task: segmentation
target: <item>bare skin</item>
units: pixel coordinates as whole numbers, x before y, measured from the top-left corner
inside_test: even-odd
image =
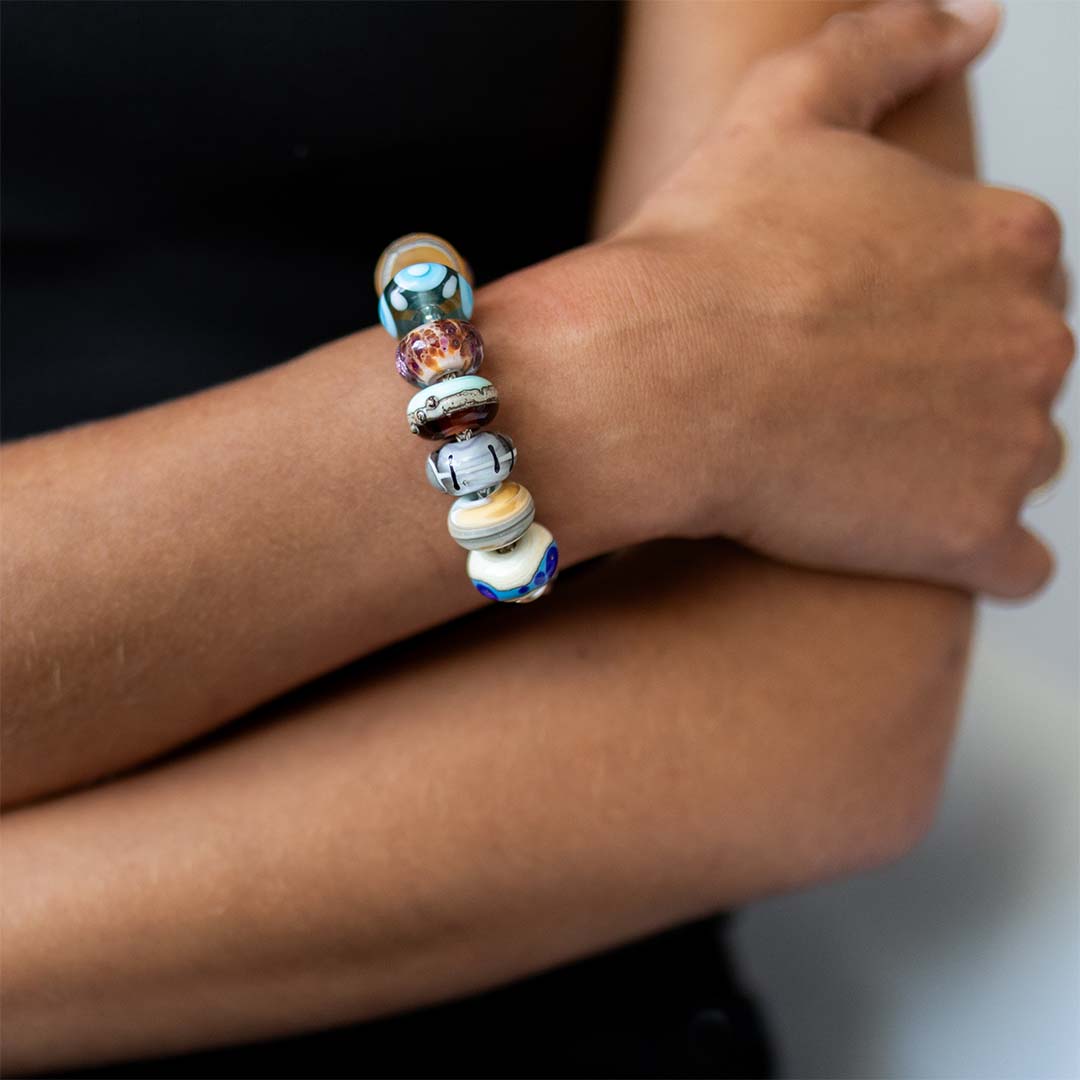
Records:
[[[932,168],[844,125],[873,123],[884,106],[961,66],[985,43],[993,27],[893,14],[877,20],[918,58],[906,67],[880,63],[860,86],[847,69],[832,85],[818,76],[847,55],[838,32],[753,79],[687,160],[611,239],[501,281],[480,293],[483,327],[506,404],[501,418],[525,450],[523,474],[570,561],[657,537],[725,534],[774,556],[818,567],[911,577],[1023,596],[1046,581],[1050,555],[1017,522],[1023,494],[1053,471],[1060,451],[1048,414],[1071,354],[1071,339],[1048,290],[1058,248],[1053,216],[1037,199],[980,187]],[[402,453],[400,387],[385,365],[387,341],[374,329],[247,380],[131,416],[17,444],[4,450],[4,800],[11,806],[149,759],[343,663],[465,612],[479,602],[460,575],[460,555],[431,530],[446,504],[416,482],[420,456]],[[527,386],[538,367],[557,375],[539,401]],[[641,455],[641,440],[663,430],[666,453]],[[381,380],[356,378],[365,368],[387,372]],[[594,424],[597,413],[619,416],[620,424]],[[878,104],[854,112],[852,95]]]
[[[282,706],[258,729],[179,761],[89,791],[4,815],[5,1055],[12,1074],[295,1032],[375,1016],[477,990],[711,911],[894,858],[909,848],[926,826],[941,778],[962,678],[966,623],[949,594],[913,599],[893,585],[797,572],[705,542],[682,542],[613,557],[555,595],[527,625],[508,609],[401,646],[394,657]]]
[[[725,904],[891,857],[917,838],[932,807],[960,690],[968,601],[945,590],[784,570],[713,544],[652,547],[600,567],[525,626],[510,612],[491,612],[470,642],[432,663],[417,664],[414,644],[407,665],[333,686],[322,700],[289,703],[272,725],[175,765],[7,818],[9,874],[29,884],[14,897],[23,955],[14,954],[16,1016],[34,1066],[210,1043],[379,1013],[485,985]],[[221,900],[235,913],[217,1001],[196,975],[221,954]],[[485,697],[520,703],[513,716],[475,715],[469,669],[484,677]],[[90,871],[100,883],[68,941],[62,911]],[[251,877],[295,882],[296,890],[253,893]],[[48,1003],[63,963],[67,1001]],[[417,719],[416,701],[438,701],[437,715]],[[274,851],[274,867],[237,857]],[[129,987],[163,993],[132,1001]],[[192,894],[194,882],[214,883],[203,898]],[[963,120],[928,110],[944,127]],[[439,812],[468,804],[470,815]],[[153,973],[140,966],[155,952]]]

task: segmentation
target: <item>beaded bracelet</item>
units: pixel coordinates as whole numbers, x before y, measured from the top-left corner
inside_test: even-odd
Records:
[[[560,555],[551,532],[536,521],[533,497],[523,485],[508,479],[517,461],[517,451],[507,435],[476,431],[495,417],[500,401],[495,385],[476,373],[484,359],[483,341],[471,320],[473,305],[472,274],[467,264],[450,244],[435,235],[417,233],[398,238],[382,252],[374,273],[380,323],[397,340],[396,363],[398,374],[418,389],[405,408],[411,432],[443,444],[427,457],[427,479],[437,490],[456,497],[448,513],[449,535],[469,552],[465,569],[475,588],[487,599],[521,603],[533,601],[551,591]]]

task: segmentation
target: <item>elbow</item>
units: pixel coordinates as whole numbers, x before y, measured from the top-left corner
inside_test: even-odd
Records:
[[[824,812],[815,816],[815,835],[809,840],[811,883],[839,876],[870,871],[897,862],[916,850],[933,828],[942,799],[962,699],[967,647],[954,651],[943,666],[930,674],[906,696],[846,724],[851,738],[824,763],[812,794]]]
[[[795,888],[809,887],[835,879],[869,872],[899,862],[914,852],[932,830],[942,796],[946,763],[944,753],[939,761],[924,761],[920,767],[899,769],[882,784],[874,785],[869,779],[875,770],[868,770],[844,789],[833,792],[830,799],[824,800],[826,811],[815,817],[812,829],[798,846],[804,857],[791,870],[796,876],[788,885]]]
[[[908,790],[901,795],[886,799],[867,815],[867,827],[849,838],[844,854],[846,865],[841,868],[846,873],[868,872],[900,861],[915,851],[931,831],[936,819],[943,788],[943,769],[941,774],[914,777]]]
[[[865,760],[862,777],[851,781],[859,796],[846,823],[835,822],[843,863],[842,872],[865,872],[897,862],[914,852],[930,833],[936,821],[946,783],[950,753],[959,717],[963,685],[962,672],[941,679],[931,692],[889,718],[881,726],[885,734],[878,752]]]

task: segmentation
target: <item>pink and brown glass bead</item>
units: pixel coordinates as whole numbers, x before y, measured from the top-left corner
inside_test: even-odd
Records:
[[[416,387],[426,387],[444,379],[476,373],[483,360],[483,342],[478,332],[470,321],[454,319],[439,319],[417,327],[401,338],[396,351],[396,367],[402,378]]]

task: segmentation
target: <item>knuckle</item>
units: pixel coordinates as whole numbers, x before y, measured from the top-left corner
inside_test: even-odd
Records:
[[[865,44],[877,46],[882,56],[899,48],[932,49],[939,45],[942,39],[952,28],[952,20],[937,5],[929,0],[909,0],[909,2],[883,5],[870,10],[854,13],[861,23],[859,27],[860,40]]]
[[[941,38],[950,28],[950,20],[935,4],[923,2],[898,5],[891,15],[898,27],[923,44],[931,44]]]
[[[1056,566],[1053,554],[1043,546],[1032,581],[1031,594],[1039,592],[1049,584],[1055,573]]]
[[[805,100],[814,97],[822,83],[823,75],[823,60],[821,47],[813,43],[802,48],[793,49],[770,60],[763,61],[765,65],[772,65],[771,70],[767,70],[767,75],[772,78],[776,87],[784,96],[800,100]]]
[[[850,10],[833,14],[826,24],[823,38],[835,47],[855,50],[865,45],[876,37],[870,22],[864,13]]]
[[[1013,443],[1018,449],[1019,466],[1025,471],[1049,451],[1055,438],[1053,428],[1048,418],[1042,415],[1037,415],[1020,422],[1013,434]]]
[[[1047,436],[1038,463],[1042,470],[1039,481],[1046,482],[1047,478],[1055,475],[1065,465],[1066,447],[1063,434],[1053,424],[1048,424]]]
[[[1023,337],[1021,369],[1026,377],[1025,382],[1038,401],[1043,402],[1054,399],[1060,391],[1076,354],[1076,340],[1072,329],[1056,311],[1045,311],[1039,313],[1031,322]]]
[[[1064,319],[1057,318],[1048,333],[1044,348],[1044,356],[1060,371],[1062,380],[1076,357],[1077,345],[1076,336],[1072,329]]]
[[[987,498],[983,502],[944,527],[941,541],[946,557],[951,561],[962,564],[974,562],[986,555],[1011,524],[1012,514],[994,500]]]
[[[950,563],[964,564],[974,559],[982,552],[985,542],[985,537],[976,520],[972,519],[962,519],[942,526],[939,542],[946,558]]]
[[[768,54],[757,59],[750,65],[744,81],[754,87],[767,88],[771,87],[779,76],[786,70],[790,63],[790,55],[793,50],[789,49],[784,51]]]
[[[1039,265],[1055,265],[1060,255],[1062,238],[1062,226],[1056,211],[1046,202],[1033,196],[1017,193],[1011,198],[1004,217],[1004,223],[1008,234],[1013,243]]]
[[[741,127],[747,129],[777,125],[795,113],[799,104],[806,100],[820,79],[816,64],[806,45],[767,55],[755,61],[749,69],[742,83],[731,113],[737,117]]]
[[[1029,598],[1041,591],[1048,584],[1054,573],[1055,565],[1052,555],[1046,548],[1040,545],[1032,555],[1025,567],[1001,594],[1005,598],[1019,600]]]

